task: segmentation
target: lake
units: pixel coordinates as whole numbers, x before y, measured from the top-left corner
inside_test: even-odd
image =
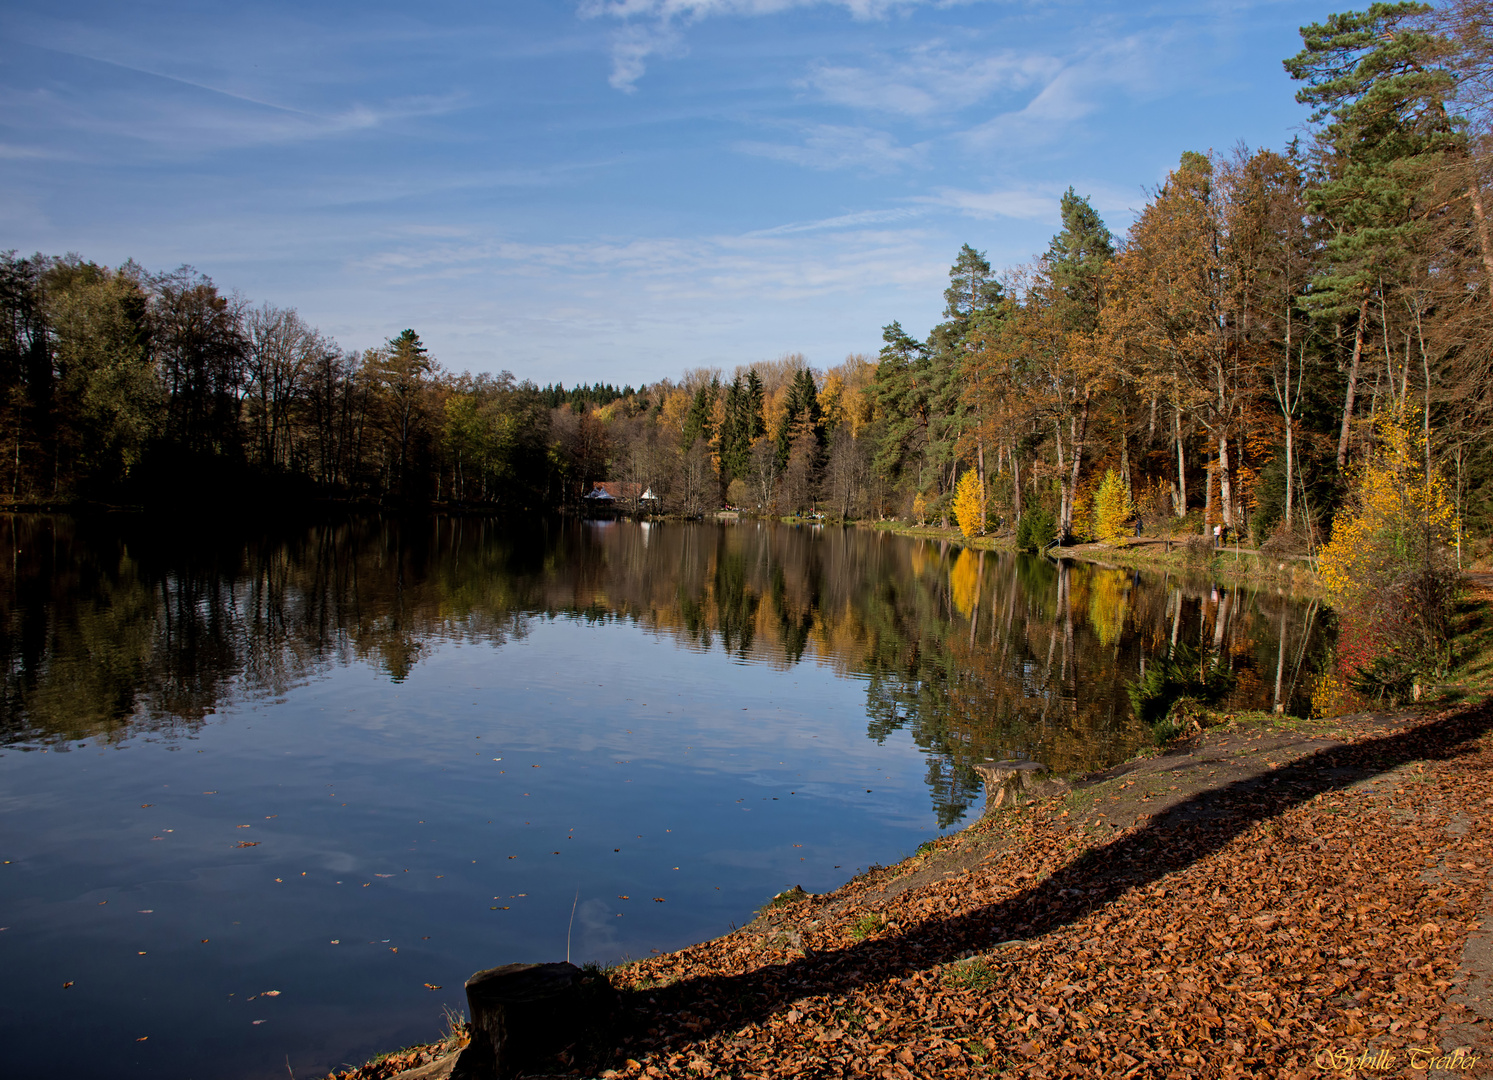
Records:
[[[0,518],[0,861],[0,1030],[11,1075],[185,1078],[305,1078],[439,1033],[444,1008],[464,1008],[463,980],[475,970],[513,961],[615,962],[725,934],[785,887],[824,891],[972,819],[984,800],[974,763],[1021,755],[1073,772],[1125,760],[1150,739],[1132,715],[1125,684],[1176,643],[1221,657],[1237,676],[1229,707],[1303,708],[1327,632],[1318,606],[1280,595],[894,536],[880,530],[757,523],[654,523],[363,517],[296,523],[20,515]]]

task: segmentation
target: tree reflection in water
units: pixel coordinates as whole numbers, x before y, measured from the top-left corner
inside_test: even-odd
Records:
[[[1124,686],[1151,659],[1183,643],[1224,659],[1238,678],[1226,708],[1305,708],[1310,674],[1326,641],[1317,608],[1271,592],[1234,592],[1203,583],[895,537],[882,531],[766,524],[509,522],[453,517],[355,516],[315,523],[227,524],[128,516],[15,515],[1,520],[0,656],[4,664],[0,728],[6,743],[46,742],[61,749],[71,740],[139,734],[187,735],[230,699],[276,697],[333,664],[368,663],[401,682],[435,643],[460,640],[499,647],[540,617],[627,621],[687,649],[722,650],[741,661],[783,667],[811,661],[865,682],[870,738],[905,729],[928,754],[928,781],[941,823],[956,821],[980,790],[971,766],[984,759],[1029,755],[1063,771],[1101,767],[1131,755],[1149,736],[1133,717]]]

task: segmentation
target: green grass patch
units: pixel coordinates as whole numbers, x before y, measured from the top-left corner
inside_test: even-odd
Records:
[[[976,956],[958,961],[946,969],[944,980],[948,985],[974,990],[988,989],[998,981],[998,972],[984,957]]]
[[[851,927],[851,936],[858,941],[863,941],[882,930],[886,924],[885,918],[878,914],[868,914],[856,920]]]

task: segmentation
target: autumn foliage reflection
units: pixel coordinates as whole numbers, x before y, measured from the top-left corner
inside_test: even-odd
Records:
[[[805,526],[539,521],[516,528],[482,519],[362,517],[260,528],[20,515],[0,520],[4,586],[0,591],[0,646],[6,668],[0,710],[6,742],[65,744],[67,740],[150,731],[185,735],[231,701],[281,695],[336,665],[367,663],[399,682],[445,642],[499,646],[524,636],[535,620],[561,618],[634,627],[676,646],[780,668],[811,662],[864,684],[868,736],[879,741],[903,730],[927,753],[929,786],[941,820],[956,821],[981,790],[972,766],[986,759],[1028,754],[1064,771],[1097,768],[1130,755],[1151,736],[1133,715],[1125,688],[1147,661],[1184,645],[1218,658],[1239,676],[1229,706],[1306,708],[1321,635],[1300,605],[1278,594],[1229,592],[1114,570],[896,537],[880,531]],[[704,700],[714,691],[703,685],[678,689]]]

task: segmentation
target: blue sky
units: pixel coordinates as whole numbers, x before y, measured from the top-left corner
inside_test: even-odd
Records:
[[[1299,48],[1298,26],[1333,9],[1314,0],[1103,2],[1099,0],[562,0],[509,3],[72,2],[0,0],[0,248],[78,253],[113,266],[131,256],[153,270],[189,263],[252,300],[290,306],[348,347],[367,347],[412,326],[446,367],[564,381],[648,382],[698,365],[731,366],[799,351],[819,368],[880,347],[880,326],[895,319],[920,336],[939,318],[948,266],[965,241],[1002,267],[1031,259],[1056,231],[1058,197],[1070,183],[1121,233],[1182,151],[1283,145],[1306,117],[1279,62]]]

